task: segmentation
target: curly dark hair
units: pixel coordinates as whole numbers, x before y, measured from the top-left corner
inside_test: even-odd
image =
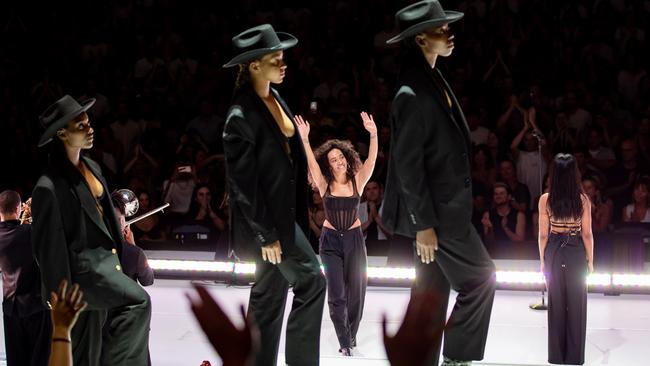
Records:
[[[343,154],[348,164],[347,172],[346,175],[349,180],[353,179],[360,168],[362,164],[358,153],[354,148],[351,142],[344,140],[333,139],[325,142],[314,151],[315,158],[318,163],[322,173],[329,185],[334,179],[334,177],[332,173],[327,155],[331,150],[336,149],[340,150]],[[311,181],[311,175],[310,177],[310,183]]]

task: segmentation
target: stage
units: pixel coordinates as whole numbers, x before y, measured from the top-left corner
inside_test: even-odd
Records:
[[[589,294],[586,365],[647,365],[650,358],[649,340],[650,336],[650,295],[638,295],[605,296],[601,294]],[[212,350],[192,316],[184,294],[190,291],[190,280],[157,280],[153,286],[146,288],[152,298],[153,307],[150,344],[153,366],[199,366],[203,360],[209,360],[213,366],[220,365],[219,358]],[[497,291],[485,357],[478,365],[546,365],[546,312],[530,310],[527,305],[540,299],[538,292],[516,291]],[[352,359],[338,356],[338,346],[333,326],[329,318],[326,305],[323,321],[321,344],[321,365],[328,366],[333,365],[340,366],[353,365],[364,366],[387,365],[381,338],[381,315],[385,312],[388,316],[390,329],[397,329],[409,297],[408,289],[402,288],[369,287],[367,295],[365,311],[358,338],[358,346]],[[208,282],[204,282],[229,314],[239,320],[238,304],[247,302],[248,288],[234,288]],[[284,340],[281,340],[279,365],[283,365]],[[0,347],[0,358],[4,359],[4,338]]]

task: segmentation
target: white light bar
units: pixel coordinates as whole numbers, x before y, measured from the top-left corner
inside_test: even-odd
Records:
[[[623,286],[646,287],[650,287],[650,274],[613,274],[612,284],[615,286]]]
[[[155,270],[187,271],[219,272],[233,272],[234,262],[201,261],[191,260],[178,260],[156,259],[148,259],[149,266]]]
[[[215,272],[232,272],[236,274],[253,275],[255,271],[255,264],[243,262],[237,263],[230,262],[183,260],[149,259],[148,263],[154,270],[163,271]],[[627,287],[650,287],[650,274],[623,274],[593,273],[587,277],[587,285],[602,287],[618,286]],[[539,285],[544,284],[544,277],[541,272],[533,271],[496,271],[497,283],[510,284]],[[415,268],[367,267],[367,274],[369,279],[397,280],[406,280],[411,281],[415,279]]]

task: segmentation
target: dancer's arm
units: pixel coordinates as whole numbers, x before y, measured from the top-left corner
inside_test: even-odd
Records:
[[[593,272],[593,241],[594,243],[592,228],[591,203],[588,197],[584,195],[581,196],[583,206],[582,223],[581,232],[583,243],[585,249],[589,272]]]
[[[361,116],[365,129],[370,133],[370,143],[368,156],[363,165],[356,175],[355,179],[357,184],[358,193],[362,194],[365,186],[372,175],[375,165],[378,152],[378,147],[377,128],[372,116],[365,112],[361,112]]]
[[[544,254],[546,246],[548,241],[549,225],[549,218],[547,208],[547,202],[548,194],[544,193],[539,199],[538,208],[538,218],[539,216],[538,224],[539,228],[538,237],[538,241],[540,260],[540,268],[541,272],[544,272]]]
[[[236,206],[243,216],[254,234],[257,244],[262,247],[276,244],[279,239],[279,235],[273,223],[273,219],[265,207],[265,198],[260,196],[259,180],[258,176],[259,172],[255,149],[255,140],[249,124],[243,117],[243,112],[239,111],[240,116],[233,113],[226,122],[223,138],[223,143],[226,162],[228,184],[231,190],[230,203],[232,207]]]
[[[296,115],[293,120],[297,125],[307,158],[309,172],[313,182],[317,187],[322,198],[325,194],[327,189],[327,182],[322,173],[319,165],[315,157],[309,142],[310,124],[299,115]]]

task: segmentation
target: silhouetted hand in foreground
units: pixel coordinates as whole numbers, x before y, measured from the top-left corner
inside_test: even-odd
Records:
[[[245,325],[242,329],[238,329],[231,321],[222,309],[208,292],[205,287],[194,284],[195,289],[198,294],[200,299],[193,298],[187,294],[188,299],[190,302],[192,311],[211,344],[222,359],[223,366],[242,366],[250,364],[257,349],[257,334],[251,318],[247,319],[243,304],[240,307],[241,314],[245,321]]]
[[[432,309],[439,300],[433,293],[427,292],[412,292],[410,300],[402,323],[396,334],[392,337],[387,334],[386,329],[386,316],[384,313],[382,323],[384,343],[387,356],[391,366],[422,366],[430,363],[433,355],[433,348],[437,338],[441,336],[443,329],[434,323],[434,313]]]

